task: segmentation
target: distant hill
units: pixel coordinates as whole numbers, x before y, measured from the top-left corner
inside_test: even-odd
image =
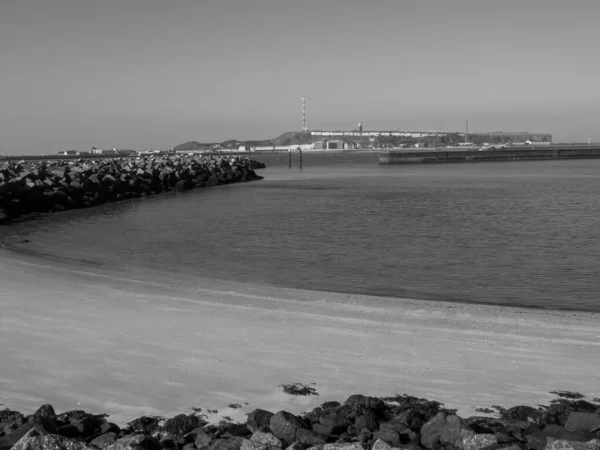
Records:
[[[270,146],[287,146],[311,144],[311,143],[322,140],[323,136],[312,136],[309,132],[297,131],[295,132],[286,132],[273,139],[263,140],[241,140],[231,139],[218,143],[200,143],[196,141],[191,141],[175,146],[174,150],[186,151],[207,149],[211,148],[215,145],[219,145],[223,148],[237,148],[240,146],[263,147]],[[370,140],[366,137],[362,138],[343,136],[339,136],[334,139],[349,141],[362,141],[367,142]]]
[[[173,148],[174,151],[182,151],[203,150],[208,149],[213,145],[211,144],[203,144],[196,141],[188,141],[188,142],[180,144],[174,147]]]
[[[297,145],[310,144],[319,139],[315,139],[309,132],[286,132],[281,135],[273,140],[273,145],[278,146]]]

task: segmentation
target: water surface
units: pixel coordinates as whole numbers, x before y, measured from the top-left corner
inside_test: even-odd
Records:
[[[1,228],[5,241],[29,239],[29,249],[72,259],[83,265],[101,265],[119,270],[130,269],[217,278],[297,288],[411,298],[599,311],[600,231],[596,217],[600,204],[600,160],[546,161],[436,165],[378,165],[376,153],[304,154],[304,169],[297,169],[298,155],[293,155],[294,168],[288,169],[288,154],[253,155],[268,164],[263,181],[225,186],[106,205],[92,209],[52,215],[44,219]]]

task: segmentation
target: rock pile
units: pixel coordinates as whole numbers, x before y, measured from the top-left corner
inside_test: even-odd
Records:
[[[250,169],[248,159],[235,156],[184,157],[178,156],[163,156],[134,159],[129,158],[65,161],[53,161],[26,163],[7,163],[0,167],[0,223],[6,223],[18,217],[33,213],[42,213],[89,207],[108,202],[156,194],[168,191],[183,191],[195,188],[263,179],[254,172],[254,168],[263,168],[264,164],[254,161],[250,162]]]
[[[133,420],[124,429],[108,421],[104,415],[95,415],[76,410],[57,415],[51,405],[44,405],[29,417],[10,410],[0,411],[0,450],[282,450],[391,450],[395,449],[428,450],[600,450],[600,405],[586,401],[560,398],[549,406],[536,408],[521,406],[508,409],[497,408],[497,417],[478,416],[464,419],[436,402],[405,395],[381,399],[354,394],[343,403],[327,402],[310,412],[297,416],[285,411],[274,413],[257,408],[248,415],[246,423],[238,424],[223,421],[218,425],[208,425],[202,416],[182,414],[167,420],[156,417],[143,417]]]

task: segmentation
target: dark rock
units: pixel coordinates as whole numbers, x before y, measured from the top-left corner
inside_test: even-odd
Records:
[[[335,409],[326,411],[318,418],[319,424],[313,424],[313,430],[321,434],[325,434],[330,435],[335,434],[339,434],[346,430],[349,425],[353,425],[347,414],[348,411],[341,407]]]
[[[9,434],[23,425],[28,421],[20,412],[12,411],[7,409],[0,411],[0,437],[4,434]]]
[[[175,449],[177,448],[177,445],[174,439],[170,436],[169,437],[163,438],[160,442],[162,448],[166,450]]]
[[[588,430],[595,429],[600,427],[600,415],[595,413],[583,412],[572,412],[569,416],[567,421],[565,425],[565,428],[570,431],[583,430]]]
[[[445,446],[450,445],[458,447],[464,438],[476,434],[468,426],[464,420],[455,415],[448,415],[444,412],[440,412],[424,425],[421,430],[421,445],[431,450],[433,450],[440,444]]]
[[[117,439],[117,433],[112,432],[108,432],[101,435],[92,440],[90,444],[99,448],[103,450],[107,447],[114,443]]]
[[[547,439],[550,437],[556,439],[569,441],[586,442],[596,437],[592,432],[584,430],[570,431],[559,425],[552,424],[547,426],[542,430],[525,436],[527,443],[527,448],[535,450],[542,450],[546,447]]]
[[[585,442],[574,442],[566,440],[562,440],[556,439],[549,437],[545,450],[600,450],[600,440],[596,439]]]
[[[402,418],[396,418],[387,422],[381,423],[379,429],[380,433],[379,437],[384,440],[386,440],[384,432],[388,431],[393,432],[398,434],[399,443],[405,444],[416,441],[418,435],[415,433],[408,427],[402,422]],[[390,436],[396,436],[391,434],[390,434]]]
[[[250,413],[247,418],[247,427],[252,431],[265,431],[269,427],[270,421],[274,414],[268,411],[260,409],[256,409]]]
[[[324,446],[324,450],[365,450],[362,445],[358,442],[353,442],[355,443],[337,443],[327,444]]]
[[[334,409],[340,407],[341,405],[342,404],[336,401],[329,401],[331,402],[326,402],[321,405],[320,408],[322,410]]]
[[[379,411],[384,410],[385,404],[382,400],[378,398],[365,396],[361,395],[351,395],[346,401],[343,405],[353,409],[362,408],[371,410],[375,411]]]
[[[243,438],[237,437],[227,439],[218,439],[212,442],[208,448],[208,450],[240,450],[242,443]]]
[[[361,443],[366,444],[371,440],[372,440],[372,434],[369,430],[364,429],[359,431],[359,432],[356,436],[356,440]]]
[[[354,426],[357,430],[367,429],[370,431],[376,431],[379,427],[379,422],[376,414],[371,411],[367,411],[366,413],[361,415],[355,419]]]
[[[159,441],[153,437],[141,434],[132,434],[119,439],[112,444],[104,448],[104,450],[161,450],[161,446]]]
[[[37,409],[32,416],[36,418],[43,417],[51,418],[52,419],[56,419],[57,416],[53,407],[49,404],[46,404]]]
[[[103,434],[112,433],[119,434],[121,430],[120,431],[120,427],[113,423],[109,422],[104,422],[100,427],[100,433]]]
[[[524,444],[520,443],[512,443],[514,444],[509,444],[511,445],[501,447],[502,449],[503,450],[527,450],[527,448]]]
[[[325,436],[319,434],[314,431],[303,428],[299,428],[296,433],[296,441],[302,444],[310,446],[321,445],[325,444],[326,440]]]
[[[400,436],[398,432],[392,429],[384,429],[373,434],[374,439],[383,441],[390,445],[394,447],[398,447],[401,443]]]
[[[195,433],[194,443],[197,449],[201,450],[208,447],[213,440],[212,436],[207,433],[201,428],[198,428],[192,431],[191,434]]]
[[[191,181],[187,180],[180,180],[179,182],[178,180],[174,187],[176,191],[186,191],[191,189],[195,186],[194,185]]]
[[[190,415],[180,414],[168,420],[164,423],[163,429],[168,433],[177,438],[182,437],[186,434],[198,427],[200,423],[198,417],[192,414]]]
[[[142,416],[142,417],[136,419],[129,423],[128,422],[127,433],[151,434],[159,428],[159,423],[161,419],[157,417]]]
[[[105,419],[90,415],[89,416],[81,418],[70,423],[78,429],[81,437],[87,438],[101,431],[101,426],[105,423]]]
[[[224,435],[226,437],[246,437],[251,435],[252,433],[245,424],[233,424],[229,426],[228,427]]]
[[[269,427],[272,433],[279,439],[280,439],[285,446],[292,444],[296,439],[296,434],[297,430],[303,427],[303,422],[299,418],[288,412],[284,411],[280,411],[272,416],[270,420]]]
[[[50,419],[43,417],[33,418],[9,434],[0,438],[0,450],[8,450],[12,447],[31,430],[35,430],[42,435],[55,433],[56,430],[54,422]]]
[[[78,427],[73,424],[67,424],[65,425],[60,426],[56,429],[56,433],[64,437],[71,438],[79,437],[80,435],[80,431]]]

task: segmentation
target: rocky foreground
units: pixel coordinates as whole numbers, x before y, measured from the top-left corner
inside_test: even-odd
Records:
[[[298,416],[285,411],[274,413],[257,408],[249,414],[245,423],[233,423],[224,419],[219,425],[209,425],[198,407],[192,415],[182,414],[166,420],[158,417],[139,417],[122,428],[107,420],[107,415],[95,415],[78,410],[57,414],[51,405],[44,405],[29,417],[7,409],[0,411],[0,450],[202,450],[391,450],[395,448],[417,450],[491,450],[499,448],[513,450],[600,450],[600,399],[589,402],[572,393],[558,393],[560,397],[549,405],[540,407],[518,406],[509,409],[497,408],[481,411],[497,417],[479,416],[463,419],[437,402],[404,395],[386,398],[377,398],[354,394],[343,403],[327,402],[311,411]]]
[[[255,173],[253,169],[264,168],[264,164],[254,161],[249,162],[247,158],[232,156],[191,157],[187,156],[161,156],[157,157],[64,161],[43,161],[28,163],[6,163],[0,167],[0,224],[5,223],[34,214],[90,207],[104,203],[157,194],[169,191],[180,191],[225,184],[263,179]]]

